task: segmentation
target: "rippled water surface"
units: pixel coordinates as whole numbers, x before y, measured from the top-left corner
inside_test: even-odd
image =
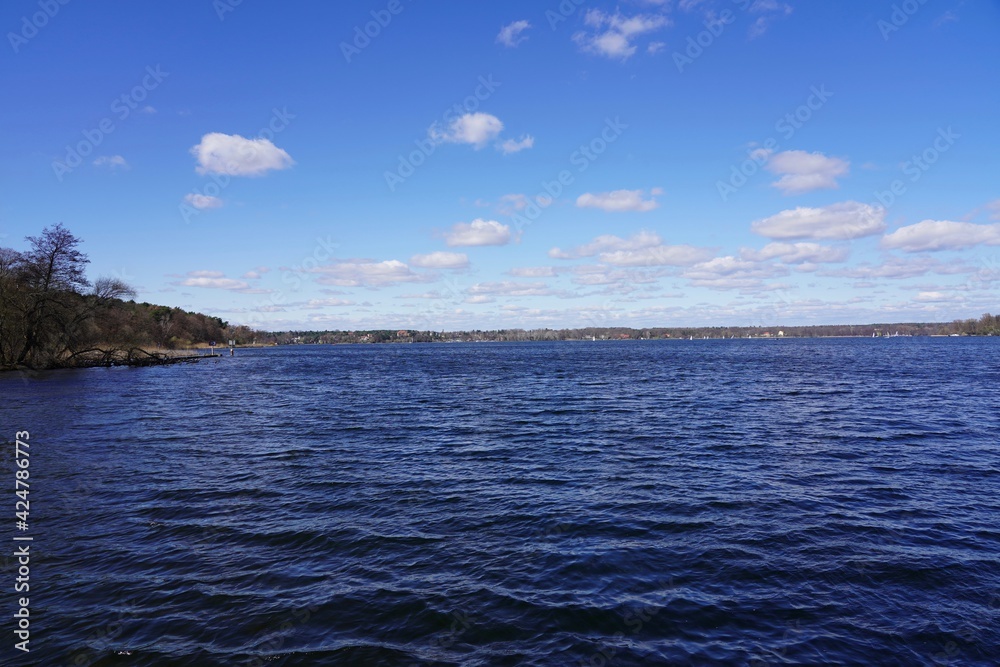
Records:
[[[675,341],[300,347],[239,351],[237,357],[174,367],[53,372],[30,378],[0,375],[0,441],[12,440],[16,429],[31,432],[31,654],[13,652],[12,621],[6,610],[0,663],[47,665],[760,665],[769,664],[996,665],[1000,660],[1000,341],[993,339],[901,339]],[[2,605],[12,613],[14,563],[3,558]],[[5,445],[0,475],[13,480],[12,445]],[[8,546],[14,534],[12,482],[9,497]]]

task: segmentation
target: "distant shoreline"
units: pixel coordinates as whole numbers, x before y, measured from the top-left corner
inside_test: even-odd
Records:
[[[455,334],[471,336],[467,338],[446,338],[450,334],[430,340],[415,340],[411,338],[401,338],[378,340],[345,340],[329,342],[305,341],[282,343],[236,345],[233,349],[233,356],[238,356],[239,350],[297,347],[324,347],[342,345],[392,345],[415,344],[494,343],[536,343],[569,342],[580,343],[603,342],[635,342],[658,341],[692,342],[701,340],[764,341],[823,339],[910,338],[990,338],[996,334],[959,334],[937,333],[886,335],[875,336],[860,334],[807,335],[802,333],[777,335],[767,333],[747,336],[702,335],[647,337],[624,337],[605,334],[601,338],[595,335],[584,337],[510,339],[490,337],[493,332],[481,332],[477,334]],[[34,368],[26,366],[10,366],[0,367],[0,373],[17,371],[32,372],[94,368],[163,366],[184,363],[194,363],[206,359],[220,359],[231,355],[225,353],[229,346],[213,347],[207,344],[173,350],[154,349],[144,350],[132,350],[125,356],[113,356],[101,358],[81,358],[71,363],[59,364],[44,368]]]

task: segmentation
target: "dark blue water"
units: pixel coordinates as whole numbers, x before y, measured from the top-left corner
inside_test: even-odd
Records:
[[[23,429],[31,432],[31,654],[13,651],[13,562],[3,559],[0,663],[15,665],[788,665],[793,664],[994,665],[1000,662],[1000,339],[888,339],[297,347],[239,352],[238,357],[174,367],[53,372],[30,379],[0,376],[0,441]],[[4,555],[14,534],[12,445],[4,445],[1,488],[7,489]]]

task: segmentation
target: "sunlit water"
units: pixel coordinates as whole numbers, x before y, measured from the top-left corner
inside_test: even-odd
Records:
[[[171,367],[0,375],[0,442],[31,432],[31,654],[13,651],[14,562],[3,558],[3,665],[760,665],[767,664],[994,665],[1000,662],[1000,339],[901,339],[674,341],[299,347],[239,351],[236,357]],[[12,445],[4,445],[1,488],[8,489],[7,546],[15,544]]]

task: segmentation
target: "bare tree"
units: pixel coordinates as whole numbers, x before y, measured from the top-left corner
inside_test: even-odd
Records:
[[[81,241],[60,223],[52,227],[45,228],[39,236],[26,238],[32,248],[22,256],[22,279],[27,296],[23,313],[25,332],[23,343],[15,358],[17,364],[33,361],[35,365],[47,365],[55,361],[75,333],[72,329],[75,322],[74,306],[79,302],[73,298],[89,285],[84,273],[88,257],[76,248]]]

